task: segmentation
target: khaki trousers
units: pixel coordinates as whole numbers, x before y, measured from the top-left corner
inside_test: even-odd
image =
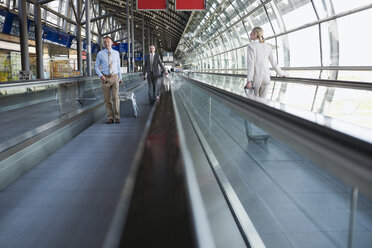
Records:
[[[119,89],[119,79],[118,74],[117,74],[110,77],[106,77],[106,83],[104,82],[102,83],[102,87],[104,98],[106,108],[107,118],[108,120],[119,119],[120,119],[120,110]],[[111,100],[111,95],[112,93],[112,96],[113,104]],[[114,103],[114,107],[113,109],[113,105]]]

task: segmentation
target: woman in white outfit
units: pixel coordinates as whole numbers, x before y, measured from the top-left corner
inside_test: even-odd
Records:
[[[263,34],[263,29],[259,27],[254,27],[250,34],[250,39],[253,41],[248,45],[247,62],[248,69],[247,72],[247,82],[246,86],[249,90],[253,86],[255,95],[261,97],[265,98],[268,90],[268,86],[270,83],[270,73],[268,63],[269,61],[279,76],[284,76],[282,71],[274,60],[272,48],[269,44],[264,43],[265,41]]]

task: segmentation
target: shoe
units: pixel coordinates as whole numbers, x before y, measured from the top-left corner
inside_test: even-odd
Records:
[[[115,123],[119,124],[120,123],[120,119],[115,119]]]
[[[112,124],[113,122],[112,118],[111,120],[110,118],[109,121],[108,119],[106,123],[108,124]]]

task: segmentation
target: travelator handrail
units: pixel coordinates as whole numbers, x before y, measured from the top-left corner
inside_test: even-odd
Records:
[[[334,175],[350,185],[359,188],[363,193],[372,198],[372,131],[340,121],[315,113],[293,109],[285,105],[252,97],[246,97],[232,93],[189,77],[180,76],[214,97],[245,118],[271,134],[311,160]]]
[[[271,76],[271,80],[274,81],[286,82],[293,83],[299,83],[303,84],[320,86],[331,87],[346,88],[350,89],[367,90],[372,90],[372,82],[351,81],[343,80],[318,79],[314,78],[287,77],[283,77]],[[207,74],[219,76],[226,76],[242,78],[247,78],[246,74],[237,74],[221,73],[207,72],[189,71],[189,73]]]
[[[282,70],[289,71],[303,70],[308,71],[329,70],[350,71],[372,71],[372,66],[313,66],[303,67],[299,66],[293,67],[287,67],[283,66],[285,67],[280,67]],[[192,70],[195,71],[199,72],[208,71],[241,71],[246,72],[248,68],[228,68],[224,69],[218,68],[209,68],[211,69],[206,69]],[[270,68],[270,70],[275,70],[272,68]]]
[[[28,80],[8,81],[0,83],[0,90],[6,90],[6,88],[17,87],[15,88],[24,87],[34,87],[38,86],[54,84],[67,83],[74,83],[83,81],[88,80],[94,80],[98,79],[98,76],[94,75],[96,76],[77,76],[75,77],[57,78],[42,79]],[[124,80],[131,80],[136,77],[137,77],[143,73],[141,72],[137,72],[139,73],[132,73],[128,74],[123,72],[122,76]]]

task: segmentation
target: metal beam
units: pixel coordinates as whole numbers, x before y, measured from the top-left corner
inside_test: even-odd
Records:
[[[92,2],[92,6],[94,17],[95,18],[100,15],[97,14],[97,12],[95,8],[95,4],[93,3]],[[95,23],[99,34],[103,33],[102,32],[100,28],[99,22],[100,24],[101,20],[99,20],[98,24],[96,21]]]
[[[131,17],[132,33],[131,37],[132,43],[132,60],[133,72],[135,72],[135,61],[134,56],[135,58],[134,53],[135,44],[134,41],[135,43],[134,30],[134,16],[133,12],[134,6],[134,0],[132,0],[131,5]]]
[[[103,26],[102,23],[102,19],[98,21],[99,30],[98,28],[99,32],[100,36],[99,35],[98,42],[100,51],[101,51],[103,46],[102,42],[103,44],[102,40],[103,36],[102,38],[102,30]],[[100,2],[98,4],[98,15],[102,15],[102,10]]]
[[[143,63],[142,66],[144,65],[145,49],[145,35],[144,20],[144,16],[142,13],[142,49],[143,57],[142,55],[143,61],[142,59]]]
[[[41,5],[46,4],[50,2],[54,1],[56,0],[41,0],[37,2]]]
[[[90,0],[85,0],[85,5],[86,23],[86,56],[87,72],[87,76],[91,76],[92,73],[91,68],[91,39],[90,20]]]
[[[79,24],[77,24],[77,33],[76,31],[77,39],[77,59],[78,71],[79,71],[81,75],[83,71],[82,56],[82,47],[81,30],[81,25]],[[80,16],[82,1],[83,0],[77,0],[77,15]]]
[[[178,17],[175,17],[171,15],[169,15],[163,18],[162,15],[156,14],[151,13],[153,12],[147,12],[143,14],[147,17],[151,20],[152,24],[151,23],[152,28],[156,25],[160,27],[167,25],[169,26],[169,30],[165,33],[168,37],[172,37],[173,41],[172,42],[174,45],[173,49],[177,48],[176,47],[176,44],[178,44],[183,32],[184,27],[183,22],[178,20],[179,15],[175,15]],[[101,5],[105,7],[107,11],[114,11],[122,6],[119,5],[115,3],[117,2],[105,2],[105,3]],[[133,13],[135,14],[134,19],[134,21],[138,23],[141,22],[142,16],[141,17],[139,13]],[[121,13],[125,15],[117,15],[120,19],[121,20],[126,19],[125,13]],[[152,19],[150,18],[153,16],[159,17],[160,18]]]
[[[21,56],[22,70],[25,71],[30,71],[29,60],[28,34],[27,27],[27,15],[26,0],[18,0],[18,14],[19,18],[20,34],[20,38]]]
[[[116,32],[127,29],[123,27],[119,28],[118,28],[110,31],[102,34],[102,36],[105,36],[110,34]]]
[[[79,21],[77,13],[74,5],[72,0],[69,0],[69,5],[70,5],[72,9],[76,20]]]
[[[84,7],[82,8],[81,15],[79,17],[79,21],[81,24],[81,21],[84,15],[85,11],[85,4],[84,2]]]
[[[75,25],[79,24],[77,22],[72,20],[72,19],[66,17],[62,14],[57,11],[55,11],[52,9],[44,5],[40,6],[47,11],[59,17],[60,17],[65,20]]]
[[[65,16],[68,18],[70,18],[72,10],[71,9],[71,5],[69,1],[66,4],[65,12]],[[65,20],[63,20],[62,29],[63,31],[67,33],[69,29],[69,25],[67,25],[67,21]]]
[[[37,75],[37,79],[44,79],[44,75],[43,56],[43,50],[42,29],[41,8],[41,4],[37,4],[35,5],[34,6],[34,12],[35,32],[36,51],[36,55]]]
[[[112,16],[120,12],[121,12],[121,10],[117,10],[117,11],[112,12],[104,14],[104,15],[96,17],[97,18],[93,18],[89,21],[91,22],[94,22],[104,18]],[[86,23],[86,21],[80,23],[83,25],[87,24]]]
[[[127,57],[128,73],[132,72],[131,71],[130,60],[130,40],[131,36],[130,31],[129,12],[129,0],[127,0],[126,10],[127,14],[127,36],[128,40],[127,38],[128,50]]]

